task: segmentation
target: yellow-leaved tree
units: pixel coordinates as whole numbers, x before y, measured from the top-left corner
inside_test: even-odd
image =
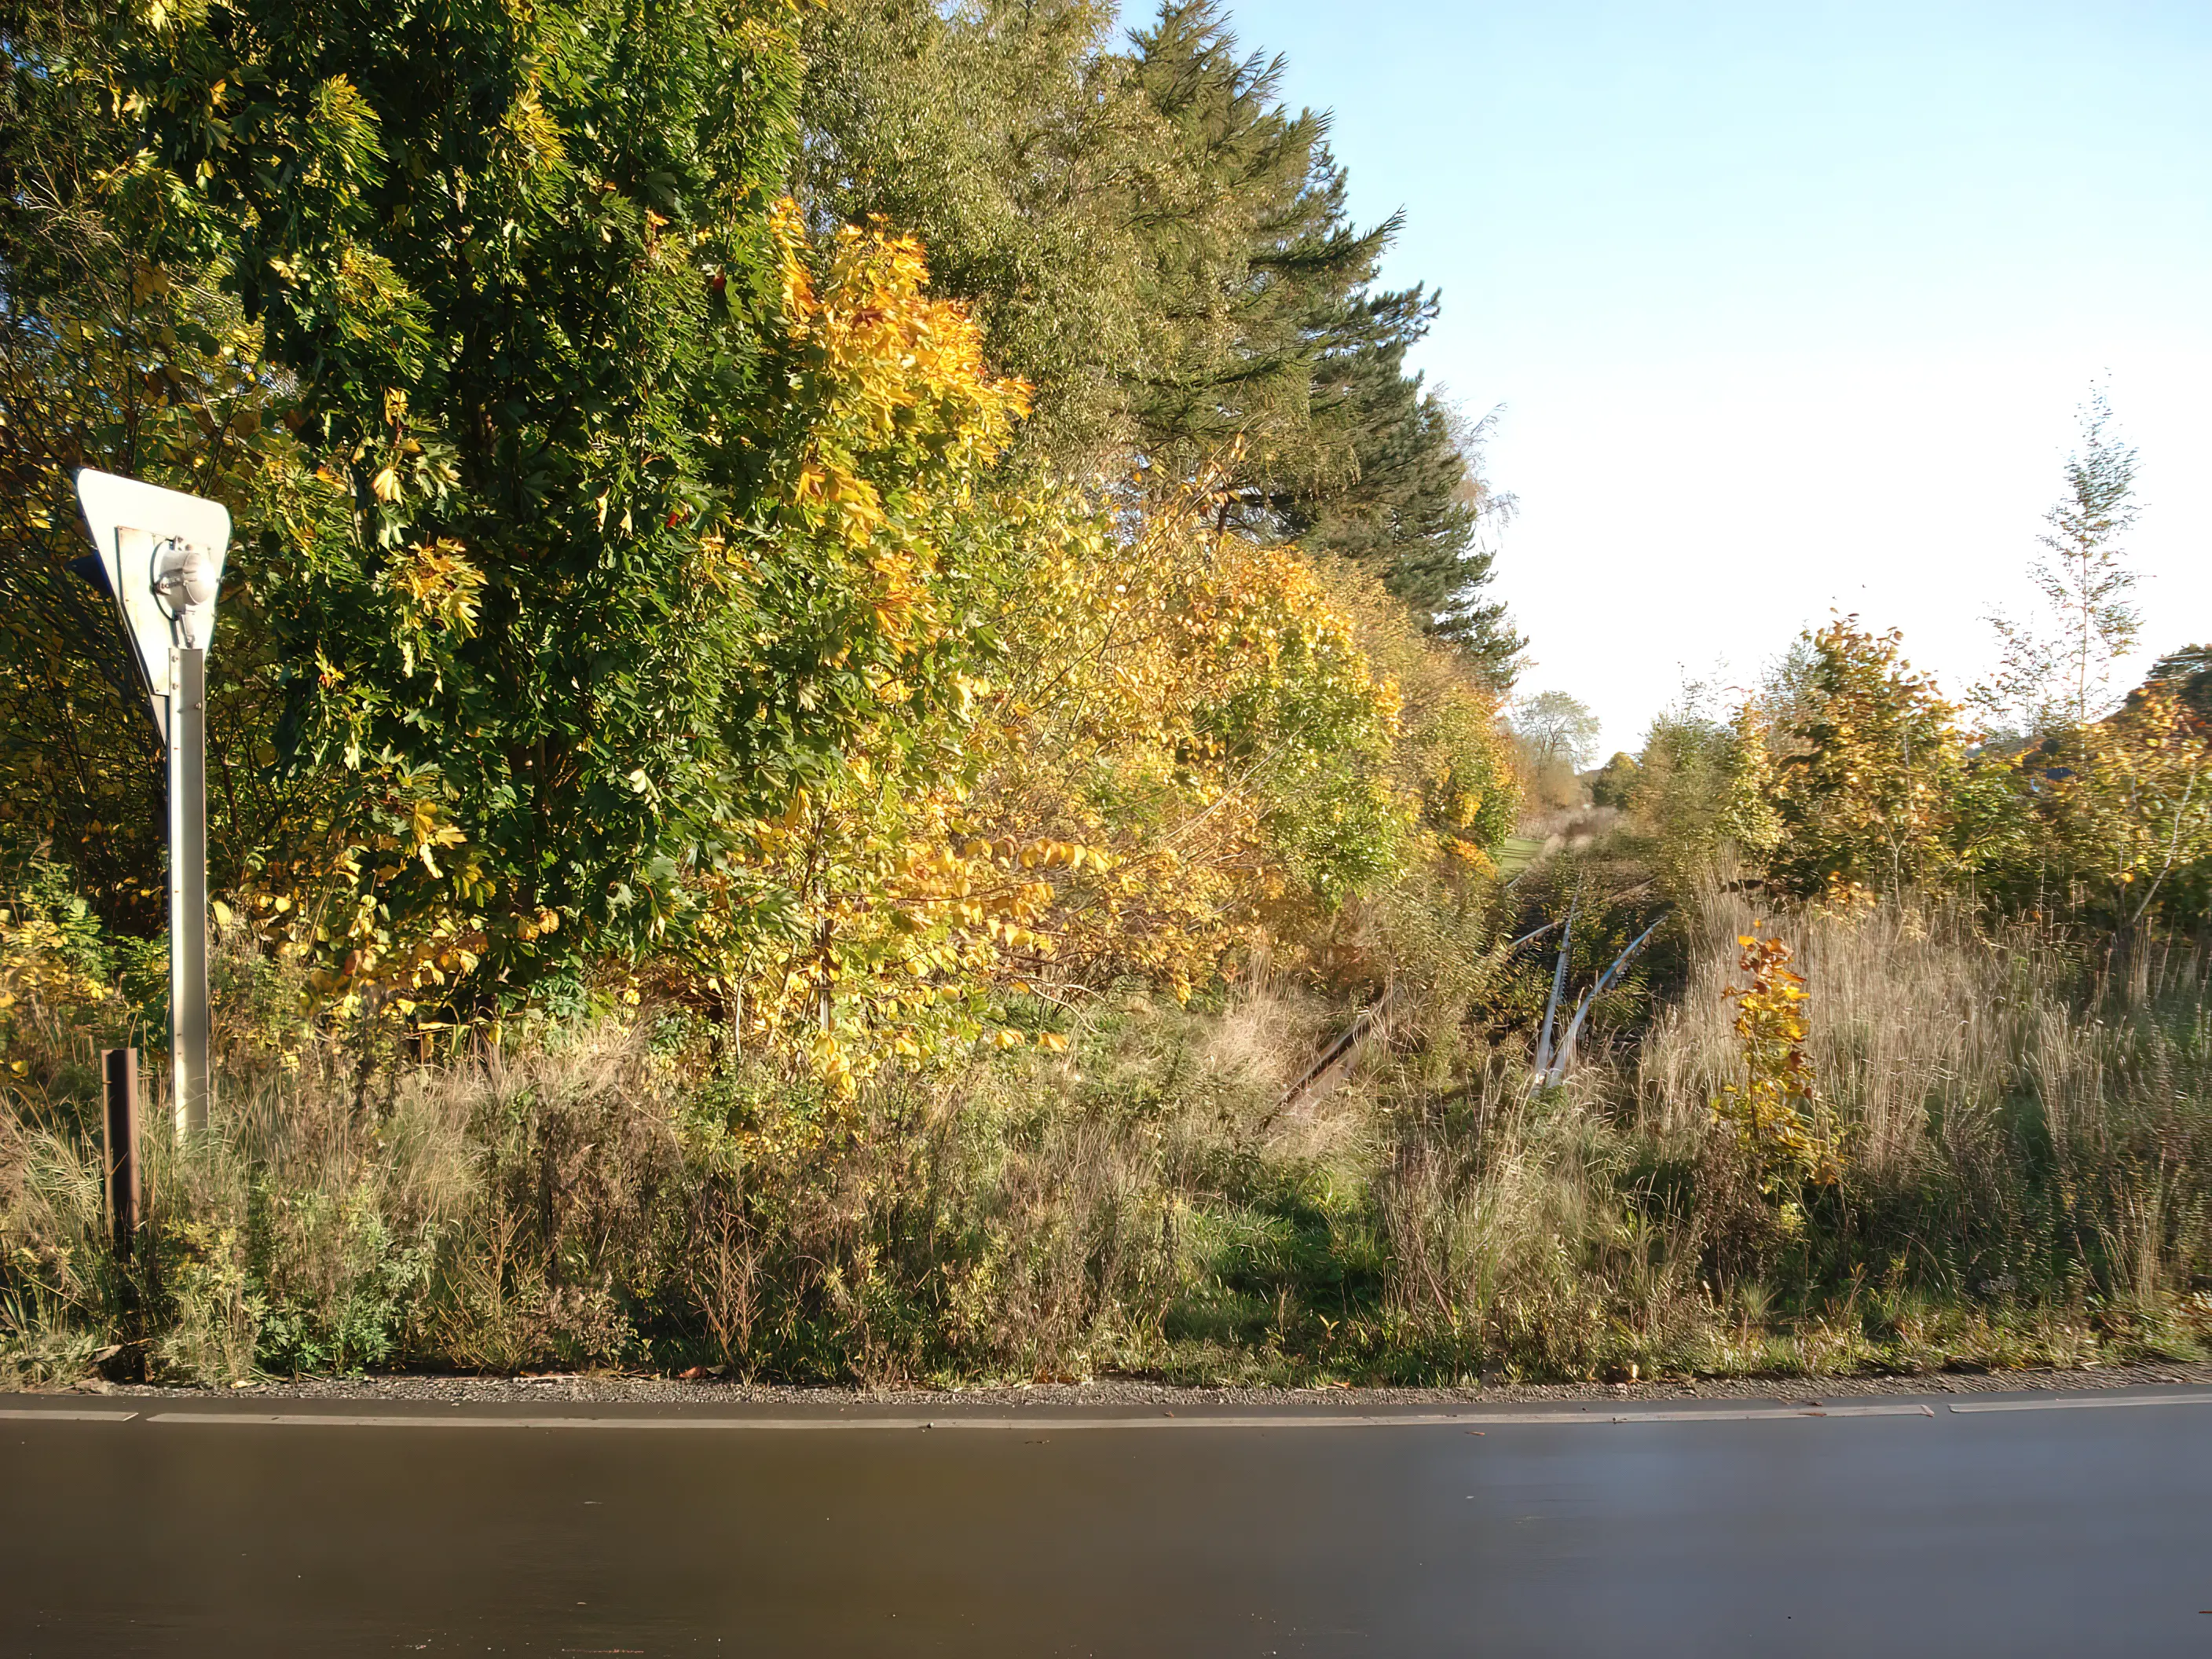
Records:
[[[1893,892],[1941,872],[1953,860],[1958,792],[1966,770],[1966,739],[1954,722],[1958,710],[1904,659],[1897,634],[1874,635],[1844,617],[1813,635],[1804,709],[1784,733],[1784,750],[1773,764],[1766,871],[1778,887],[1797,896],[1847,902],[1876,892]]]
[[[2164,913],[2180,917],[2201,915],[2212,890],[2212,728],[2170,688],[2154,684],[2136,693],[2121,711],[2105,720],[2067,729],[2019,757],[2014,780],[2026,808],[2027,831],[2014,854],[2016,885],[2033,874],[2045,906],[2067,900],[2086,906],[2106,924],[2132,928]]]
[[[858,693],[853,738],[833,752],[780,757],[781,795],[720,821],[686,886],[698,908],[659,959],[667,988],[720,1010],[737,1042],[805,1061],[843,1093],[888,1063],[944,1059],[977,1044],[1058,1046],[1054,1013],[1125,975],[1178,998],[1213,980],[1266,920],[1322,914],[1431,856],[1482,870],[1513,809],[1490,698],[1363,579],[1221,529],[1212,476],[1178,493],[1079,489],[992,468],[1023,408],[1024,388],[990,375],[965,312],[929,295],[921,249],[879,228],[845,230],[818,251],[781,216],[793,398],[805,401],[807,443],[780,460],[776,533],[762,547],[730,544],[731,580],[775,589],[775,616],[821,615],[824,689]]]

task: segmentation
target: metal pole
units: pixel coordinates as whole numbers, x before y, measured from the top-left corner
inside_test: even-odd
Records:
[[[140,1209],[142,1182],[140,1149],[141,1120],[137,1049],[128,1048],[102,1051],[105,1091],[106,1200],[114,1250],[118,1260],[128,1261],[132,1255]]]
[[[168,733],[169,787],[169,880],[171,962],[171,1056],[175,1124],[180,1136],[207,1128],[212,1095],[210,1060],[204,766],[205,654],[203,648],[175,646],[171,651]]]

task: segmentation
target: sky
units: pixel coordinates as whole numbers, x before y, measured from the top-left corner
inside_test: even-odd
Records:
[[[1694,680],[1726,695],[1835,611],[1902,632],[1911,660],[1960,694],[1993,665],[1990,609],[2033,611],[2027,574],[2088,388],[2105,379],[2121,434],[2138,447],[2141,521],[2128,540],[2145,628],[2133,670],[2212,628],[2212,4],[2115,0],[1725,4],[1229,0],[1242,46],[1287,57],[1286,100],[1328,112],[1358,217],[1406,216],[1384,279],[1441,289],[1443,314],[1414,362],[1471,411],[1500,410],[1487,471],[1520,509],[1500,538],[1497,586],[1533,643],[1522,690],[1565,690],[1604,720],[1601,752],[1637,746],[1650,720]]]

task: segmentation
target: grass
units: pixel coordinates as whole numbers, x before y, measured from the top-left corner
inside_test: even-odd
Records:
[[[1506,839],[1501,845],[1496,861],[1499,875],[1509,880],[1528,868],[1541,854],[1546,844],[1543,837],[1516,836]]]
[[[112,1000],[67,1006],[21,975],[7,1026],[10,1106],[0,1117],[0,1383],[51,1385],[100,1365],[180,1382],[389,1367],[689,1369],[762,1379],[951,1382],[1135,1372],[1192,1382],[1431,1382],[2009,1365],[2202,1355],[2212,1314],[2212,1032],[2203,963],[2179,951],[2087,966],[2058,941],[1914,904],[1780,923],[1808,978],[1814,1073],[1850,1152],[1838,1188],[1766,1192],[1708,1105],[1738,1062],[1725,992],[1746,908],[1717,894],[1683,923],[1686,982],[1556,1089],[1533,1090],[1517,1042],[1471,1036],[1459,987],[1437,1007],[1413,999],[1334,1091],[1283,1107],[1284,1088],[1343,1016],[1314,998],[1266,983],[1210,1010],[1109,1000],[1083,1017],[1066,1055],[1017,1054],[885,1081],[847,1103],[772,1066],[718,1068],[700,1032],[671,1014],[541,1025],[506,1044],[431,1066],[380,1063],[365,1089],[357,1034],[284,1029],[289,994],[264,963],[231,959],[217,1132],[183,1151],[154,1133],[148,1247],[125,1272],[101,1248],[94,1060],[127,1018]]]

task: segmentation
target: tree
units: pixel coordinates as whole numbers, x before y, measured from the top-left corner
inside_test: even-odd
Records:
[[[1528,639],[1515,629],[1504,603],[1486,594],[1493,578],[1497,534],[1510,525],[1519,508],[1516,495],[1494,489],[1489,480],[1486,451],[1503,405],[1475,419],[1454,404],[1449,410],[1449,433],[1462,466],[1455,496],[1473,515],[1472,535],[1455,548],[1442,543],[1435,551],[1450,554],[1449,581],[1437,583],[1445,592],[1444,601],[1431,621],[1431,631],[1457,647],[1501,697],[1510,692],[1523,668]],[[1438,562],[1434,556],[1422,568],[1434,569]]]
[[[1147,447],[1177,473],[1233,437],[1243,444],[1224,510],[1258,535],[1291,538],[1363,564],[1437,633],[1464,650],[1498,690],[1511,686],[1522,645],[1498,605],[1480,599],[1493,556],[1477,537],[1485,518],[1502,523],[1511,503],[1490,493],[1476,471],[1487,423],[1468,424],[1406,368],[1406,356],[1433,322],[1438,301],[1427,289],[1376,290],[1375,276],[1401,220],[1362,230],[1348,218],[1346,175],[1326,148],[1327,117],[1277,105],[1282,60],[1241,58],[1215,0],[1168,0],[1153,26],[1133,35],[1137,84],[1176,136],[1181,173],[1201,180],[1203,197],[1218,204],[1215,236],[1200,243],[1156,237],[1146,242],[1151,290],[1165,299],[1176,355],[1149,366],[1137,389],[1138,428]]]
[[[1156,465],[1179,478],[1237,441],[1244,447],[1223,503],[1231,522],[1249,514],[1263,531],[1273,490],[1342,480],[1352,459],[1334,443],[1315,395],[1318,359],[1328,331],[1347,325],[1346,306],[1371,280],[1397,221],[1360,231],[1347,221],[1346,176],[1325,149],[1328,118],[1307,109],[1293,112],[1277,100],[1285,61],[1242,55],[1216,0],[1166,0],[1153,23],[1131,34],[1132,82],[1161,125],[1173,175],[1195,191],[1185,211],[1146,227],[1142,280],[1156,315],[1147,352],[1129,379],[1137,440]]]
[[[1965,771],[1964,740],[1955,724],[1956,708],[1904,659],[1897,634],[1874,635],[1860,629],[1855,617],[1838,620],[1810,637],[1812,658],[1802,687],[1802,714],[1779,734],[1770,797],[1778,835],[1766,861],[1769,878],[1798,896],[1847,899],[1901,889],[1948,866],[1959,787]]]
[[[1617,751],[1590,781],[1591,799],[1594,805],[1625,810],[1631,805],[1640,770],[1637,758],[1625,751]]]
[[[1281,60],[1242,54],[1217,5],[1174,0],[1117,49],[1109,9],[1076,0],[983,0],[951,9],[918,0],[869,0],[810,13],[801,192],[818,225],[883,216],[926,242],[940,291],[973,303],[994,360],[1037,386],[1036,413],[1020,447],[1066,477],[1120,477],[1137,461],[1157,502],[1223,472],[1217,525],[1266,540],[1292,539],[1361,565],[1503,690],[1511,685],[1522,642],[1486,589],[1494,553],[1484,535],[1504,523],[1511,502],[1489,491],[1479,471],[1486,423],[1468,423],[1404,366],[1437,307],[1429,291],[1376,292],[1373,278],[1396,221],[1362,229],[1347,218],[1345,175],[1326,150],[1327,118],[1279,104]]]
[[[1123,471],[1132,440],[1127,389],[1132,366],[1163,349],[1151,338],[1156,307],[1141,289],[1143,235],[1191,219],[1197,188],[1171,167],[1164,126],[1133,84],[1130,59],[1111,49],[1115,12],[1092,0],[980,0],[952,9],[926,0],[854,0],[805,10],[803,139],[793,189],[817,232],[881,218],[927,247],[935,291],[966,302],[982,327],[990,361],[1036,386],[1036,414],[1019,439],[1022,453],[1075,479]]]
[[[76,465],[152,459],[132,453],[143,439],[175,440],[168,389],[197,382],[198,354],[187,351],[175,383],[155,335],[167,307],[136,305],[126,243],[101,207],[96,180],[123,157],[128,137],[99,96],[107,67],[101,30],[58,5],[0,6],[0,644],[8,668],[0,679],[0,823],[12,865],[35,849],[86,865],[107,919],[150,927],[153,905],[119,903],[132,878],[153,885],[157,873],[157,755],[135,675],[108,614],[68,568],[85,550],[70,488]]]
[[[1347,353],[1340,373],[1356,407],[1350,442],[1355,471],[1349,481],[1332,489],[1282,495],[1275,503],[1285,532],[1315,549],[1360,561],[1421,617],[1429,630],[1461,651],[1496,691],[1508,692],[1517,677],[1527,640],[1514,630],[1503,603],[1486,597],[1497,555],[1489,534],[1510,523],[1517,505],[1514,496],[1492,489],[1485,475],[1484,453],[1498,411],[1474,419],[1403,370],[1404,356],[1435,313],[1435,300],[1416,291],[1358,302],[1362,307],[1420,319],[1420,326],[1394,328]]]
[[[1996,720],[2025,735],[2038,735],[2094,720],[2109,699],[2111,666],[2134,646],[2141,615],[2127,598],[2138,579],[2127,566],[2122,539],[2140,514],[2134,491],[2136,451],[2112,433],[2112,415],[2104,388],[2096,386],[2079,411],[2080,446],[2065,463],[2066,492],[2046,515],[2047,532],[2039,539],[2045,551],[2028,572],[2049,612],[2044,629],[1996,614],[1989,618],[2002,646],[2000,669],[1976,699]]]
[[[336,978],[465,975],[476,997],[509,994],[590,947],[641,942],[661,927],[688,822],[723,780],[714,759],[834,742],[853,650],[818,611],[807,628],[761,627],[761,596],[732,553],[778,489],[781,453],[760,441],[763,357],[779,345],[785,285],[769,212],[796,139],[794,15],[781,3],[419,10],[352,0],[303,9],[273,0],[212,0],[129,29],[118,76],[125,106],[143,112],[146,148],[131,167],[163,260],[208,262],[260,332],[314,471],[253,526],[242,573],[257,585],[287,682],[274,763],[295,775],[344,776],[346,812],[328,828],[343,888],[317,924]],[[757,697],[740,723],[732,701],[770,682],[793,692],[791,704]],[[775,634],[774,676],[744,672],[762,632]]]
[[[326,780],[275,776],[262,756],[274,732],[283,671],[267,646],[258,532],[270,505],[310,481],[314,464],[281,418],[289,390],[252,325],[204,262],[161,258],[167,202],[146,185],[141,123],[115,99],[131,33],[78,8],[33,4],[0,8],[0,850],[12,865],[33,854],[59,861],[106,925],[143,937],[161,927],[161,767],[147,703],[108,605],[71,571],[87,551],[72,477],[85,465],[222,499],[241,529],[231,561],[209,703],[210,876],[229,890],[283,858],[288,830],[328,808]]]
[[[1573,808],[1583,802],[1585,794],[1577,775],[1589,759],[1598,732],[1598,720],[1583,704],[1564,692],[1548,691],[1522,699],[1510,708],[1508,720],[1518,754],[1517,767],[1528,804],[1552,810]]]
[[[1008,120],[976,156],[996,167],[1036,140],[1030,177],[1010,195],[968,173],[912,196],[957,231],[996,312],[934,286],[915,238],[829,214],[905,169],[882,143],[808,142],[806,205],[777,198],[798,151],[799,12],[776,3],[475,12],[216,0],[90,27],[53,16],[9,33],[4,339],[7,587],[19,726],[0,747],[10,848],[53,842],[115,894],[146,866],[143,746],[104,620],[66,572],[79,548],[67,471],[83,459],[222,495],[237,526],[213,696],[218,881],[270,946],[308,956],[324,997],[470,1019],[548,994],[547,981],[638,974],[685,1000],[741,1001],[775,1031],[855,1041],[922,978],[970,1024],[1008,961],[1036,981],[1042,858],[1073,897],[1057,964],[1188,990],[1266,913],[1322,916],[1418,866],[1480,872],[1513,810],[1487,688],[1424,641],[1372,553],[1308,557],[1285,539],[1238,443],[1210,461],[1194,435],[1188,488],[1071,487],[1013,447],[1032,389],[990,366],[991,323],[1041,350],[1073,295],[1085,227],[1120,223],[1134,319],[1170,336],[1203,315],[1231,320],[1183,365],[1252,404],[1237,430],[1347,434],[1358,399],[1314,398],[1322,346],[1367,280],[1316,126],[1276,107],[1267,73],[1215,40],[1166,91],[1091,50],[1099,20],[1073,6],[942,15],[890,0],[846,14],[1014,86],[1052,84],[1072,126],[1052,142]],[[1052,724],[1072,650],[1098,728]],[[1040,223],[1032,289],[992,262]],[[908,137],[951,131],[933,92],[913,103]],[[1403,308],[1377,306],[1350,342],[1384,339]],[[1163,271],[1196,274],[1176,298],[1143,288]],[[1025,746],[1069,756],[1049,787]],[[1223,368],[1280,357],[1272,383]],[[1094,167],[1081,190],[1064,190],[1063,159]],[[1133,378],[1113,381],[1138,444]]]
[[[2201,720],[2212,720],[2212,645],[2191,645],[2157,659],[2148,678],[2147,686],[2166,688]]]
[[[1742,1056],[1741,1079],[1729,1078],[1711,1103],[1717,1121],[1732,1129],[1763,1194],[1781,1199],[1785,1227],[1802,1225],[1802,1215],[1786,1193],[1794,1187],[1835,1185],[1841,1178],[1844,1159],[1842,1141],[1821,1103],[1807,1042],[1811,1031],[1805,1015],[1808,999],[1804,975],[1790,965],[1795,954],[1782,939],[1764,933],[1756,921],[1750,933],[1738,935],[1738,969],[1747,983],[1728,988],[1723,994],[1737,1005],[1734,1027]]]
[[[1039,386],[1043,413],[1026,447],[1075,477],[1147,458],[1170,495],[1242,440],[1248,477],[1291,455],[1309,422],[1314,352],[1305,333],[1322,314],[1319,288],[1340,299],[1369,276],[1384,232],[1354,236],[1340,224],[1341,175],[1316,175],[1325,119],[1279,106],[1279,61],[1241,58],[1212,5],[1171,3],[1116,50],[1112,9],[1079,0],[985,0],[949,9],[919,0],[865,0],[810,19],[801,191],[816,226],[883,217],[926,242],[942,291],[973,304],[994,359]]]
[[[1585,705],[1567,693],[1550,690],[1518,700],[1510,709],[1511,728],[1534,767],[1561,765],[1578,771],[1588,764],[1601,729],[1600,719]]]
[[[2109,718],[2065,730],[2019,758],[2017,775],[2033,825],[2032,847],[2042,886],[2085,902],[2094,915],[2115,929],[2131,931],[2154,917],[2184,925],[2202,922],[2212,895],[2212,730],[2170,687],[2153,683]]]
[[[1770,722],[1759,699],[1747,700],[1730,722],[1717,718],[1709,686],[1690,681],[1674,702],[1655,717],[1633,769],[1614,787],[1625,786],[1636,832],[1644,840],[1668,890],[1680,901],[1691,898],[1731,851],[1755,861],[1771,847],[1774,833],[1765,797],[1771,781]]]

